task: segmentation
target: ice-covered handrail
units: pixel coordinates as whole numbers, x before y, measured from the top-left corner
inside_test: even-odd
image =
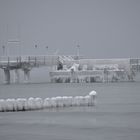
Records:
[[[97,93],[95,92],[97,91],[91,91],[88,95],[84,96],[74,96],[76,97],[68,96],[62,96],[64,97],[59,96],[55,97],[42,99],[43,98],[35,98],[31,97],[27,99],[26,98],[8,99],[0,99],[0,112],[15,111],[22,111],[35,110],[49,108],[65,107],[76,106],[91,106],[95,105],[95,101]]]

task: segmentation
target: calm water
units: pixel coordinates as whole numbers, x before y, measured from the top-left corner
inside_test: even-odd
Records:
[[[60,109],[46,110],[35,111],[19,112],[0,112],[0,140],[50,140],[140,140],[140,82],[135,83],[110,83],[103,84],[99,83],[93,84],[50,84],[46,83],[38,84],[33,84],[25,85],[27,84],[11,85],[0,85],[0,98],[5,98],[32,97],[43,97],[41,98],[56,96],[70,95],[74,96],[79,95],[85,95],[89,93],[93,89],[98,92],[97,103],[96,107],[73,107]]]

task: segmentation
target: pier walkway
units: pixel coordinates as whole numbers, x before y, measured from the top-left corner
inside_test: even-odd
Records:
[[[4,56],[0,57],[0,68],[4,70],[5,78],[5,83],[9,84],[10,82],[10,70],[15,70],[15,82],[19,82],[19,69],[23,70],[24,74],[24,78],[25,82],[27,82],[29,81],[30,73],[31,69],[35,67],[40,67],[44,66],[49,67],[57,66],[58,64],[58,63],[62,62],[63,64],[68,62],[72,62],[74,60],[75,56],[68,56],[52,55],[46,55],[44,56],[40,55],[36,56],[32,55],[30,56]]]
[[[4,83],[9,84],[10,84],[10,71],[13,70],[15,74],[14,75],[14,82],[18,84],[20,75],[19,70],[22,70],[24,73],[24,82],[28,83],[30,78],[30,73],[32,69],[32,68],[37,67],[37,68],[42,67],[52,67],[52,71],[50,72],[51,80],[52,81],[58,81],[55,79],[59,79],[62,76],[65,82],[68,79],[72,79],[72,81],[75,81],[75,79],[80,79],[76,77],[78,77],[86,79],[86,81],[91,81],[90,79],[92,78],[92,82],[93,81],[94,81],[92,77],[99,77],[104,80],[105,70],[118,76],[118,75],[122,75],[123,79],[133,80],[140,71],[140,58],[135,58],[115,59],[85,59],[72,55],[39,55],[33,56],[35,55],[32,55],[28,56],[4,56],[0,57],[0,69],[4,70],[5,79]],[[68,69],[74,66],[74,64],[78,64],[78,68],[72,73]],[[124,76],[126,77],[128,78],[124,78]]]

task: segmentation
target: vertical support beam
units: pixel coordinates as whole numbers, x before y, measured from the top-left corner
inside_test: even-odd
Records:
[[[46,56],[43,57],[44,65],[46,64],[45,61],[46,60],[45,57]]]
[[[35,56],[35,67],[37,64],[37,58]]]
[[[10,84],[10,70],[8,69],[4,69],[5,79],[4,83],[6,84]]]
[[[28,69],[24,69],[24,83],[29,83],[30,77],[30,70]]]
[[[20,76],[19,69],[15,69],[14,72],[14,83],[19,83],[20,79]]]

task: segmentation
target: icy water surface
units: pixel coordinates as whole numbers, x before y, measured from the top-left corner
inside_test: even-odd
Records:
[[[140,82],[134,83],[108,83],[78,84],[51,84],[47,83],[37,84],[31,84],[27,85],[25,84],[13,85],[15,84],[7,85],[0,85],[0,98],[5,98],[32,97],[41,97],[43,98],[55,96],[61,96],[65,95],[67,96],[72,95],[70,96],[84,95],[88,94],[92,89],[96,90],[98,94],[96,107],[73,107],[57,109],[49,110],[50,109],[36,111],[18,112],[0,112],[0,140],[139,140],[140,138]]]

